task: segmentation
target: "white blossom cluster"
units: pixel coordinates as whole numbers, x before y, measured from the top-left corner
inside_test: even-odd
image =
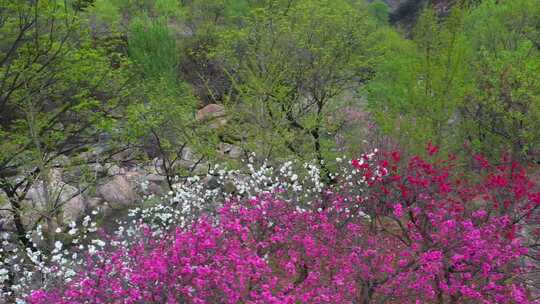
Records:
[[[224,202],[231,200],[239,200],[269,193],[296,204],[299,211],[314,208],[321,199],[321,195],[326,189],[339,187],[336,192],[347,193],[347,197],[355,198],[355,204],[360,196],[367,182],[361,173],[342,158],[336,160],[337,168],[331,176],[337,183],[330,185],[324,185],[320,167],[314,161],[302,164],[293,160],[284,162],[278,166],[271,166],[265,161],[259,165],[255,165],[252,157],[246,161],[245,170],[228,170],[223,166],[217,165],[204,177],[194,176],[178,182],[172,187],[175,189],[160,199],[153,197],[148,200],[148,207],[135,208],[130,211],[130,217],[141,223],[147,223],[156,234],[178,227],[185,227],[203,214],[212,216]],[[376,155],[376,151],[363,155],[361,161],[372,161]],[[375,175],[384,174],[378,168]]]
[[[18,303],[24,303],[24,299],[33,288],[50,286],[59,281],[70,281],[78,269],[84,265],[84,254],[89,251],[96,242],[103,247],[105,242],[96,239],[90,240],[98,229],[96,222],[93,218],[100,212],[96,210],[84,217],[79,223],[71,222],[68,226],[63,228],[59,227],[48,233],[44,233],[43,225],[37,225],[35,229],[27,232],[26,238],[30,241],[31,246],[24,248],[17,239],[14,233],[5,232],[1,235],[0,260],[0,303],[9,303],[14,301]]]
[[[347,192],[347,196],[361,202],[362,190],[366,182],[361,174],[342,158],[336,159],[337,169],[331,175],[332,179],[340,182],[330,185],[324,185],[320,167],[314,162],[302,164],[297,161],[287,161],[277,166],[270,166],[267,161],[255,166],[252,156],[245,163],[244,170],[229,170],[224,166],[217,165],[204,177],[194,176],[183,180],[177,179],[172,191],[161,197],[149,196],[136,207],[129,210],[126,218],[117,219],[114,231],[110,232],[111,237],[102,238],[98,230],[97,218],[101,215],[97,209],[77,223],[73,221],[68,227],[58,228],[52,232],[44,233],[40,224],[26,236],[31,240],[33,249],[21,247],[14,234],[4,233],[0,236],[0,303],[24,303],[24,299],[34,288],[45,288],[61,281],[69,281],[85,263],[88,255],[92,255],[101,250],[109,250],[113,248],[128,248],[133,240],[141,233],[141,225],[146,225],[155,236],[179,227],[184,228],[202,215],[214,216],[219,207],[226,201],[248,199],[266,193],[270,193],[297,205],[297,211],[320,209],[321,196],[330,188],[338,187],[340,193]],[[375,153],[365,154],[366,161],[373,160]]]

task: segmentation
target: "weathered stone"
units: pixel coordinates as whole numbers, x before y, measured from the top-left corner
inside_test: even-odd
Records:
[[[129,183],[128,179],[124,176],[115,176],[108,182],[98,187],[98,192],[103,199],[107,202],[109,202],[112,208],[123,208],[135,203],[138,198],[133,186]]]
[[[138,152],[136,149],[132,148],[128,149],[126,149],[119,152],[113,155],[112,158],[115,161],[122,162],[133,158]]]
[[[89,170],[95,174],[102,176],[102,175],[107,173],[107,168],[103,165],[99,163],[92,163],[88,165]]]
[[[169,189],[164,182],[162,183],[150,182],[147,187],[148,193],[150,193],[156,195],[162,195],[166,193]]]
[[[152,162],[154,169],[154,170],[158,170],[163,167],[163,160],[161,158],[157,158],[157,157],[153,159]]]
[[[79,191],[78,189],[73,186],[66,183],[61,180],[61,172],[59,171],[57,172],[51,173],[50,177],[51,177],[50,181],[47,185],[47,193],[46,191],[45,184],[41,181],[36,182],[29,190],[26,196],[26,200],[30,201],[33,207],[44,207],[47,203],[47,199],[50,203],[63,204],[75,196]]]
[[[161,183],[166,181],[166,177],[162,175],[154,174],[148,174],[145,178],[146,180],[150,182]]]
[[[122,169],[122,171],[127,180],[132,183],[137,183],[141,182],[143,178],[146,174],[143,172],[137,169]]]
[[[7,197],[2,193],[0,191],[0,231],[4,230],[5,229],[13,229],[13,224],[11,218],[12,214],[7,210],[10,209],[10,208]]]
[[[208,162],[202,162],[196,165],[192,172],[193,175],[204,175],[208,173],[208,170],[209,166]]]
[[[236,159],[241,158],[243,154],[244,154],[242,149],[241,148],[237,146],[233,146],[231,150],[229,152],[229,156]]]
[[[37,182],[35,185],[30,188],[26,195],[26,202],[22,202],[27,205],[24,207],[30,208],[43,207],[44,196],[44,192],[42,182]]]
[[[220,185],[219,180],[215,177],[209,177],[205,182],[206,186],[211,190],[218,188]]]
[[[62,155],[58,157],[53,161],[54,165],[59,166],[66,166],[70,163],[70,159],[66,156],[64,155]]]
[[[196,120],[201,121],[208,122],[208,126],[213,129],[218,128],[223,126],[227,123],[226,114],[224,106],[217,104],[210,104],[200,109],[196,114]]]
[[[72,183],[74,184],[81,180],[82,175],[83,177],[83,172],[81,167],[73,167],[75,168],[70,168],[70,170],[64,170],[62,173],[62,181],[68,183]]]
[[[77,221],[85,213],[86,207],[85,201],[81,195],[77,195],[63,204],[62,208],[63,212],[63,223],[69,223],[73,221]]]
[[[88,208],[93,209],[95,209],[103,205],[104,201],[103,198],[99,197],[89,197],[91,198],[87,198],[86,200]]]
[[[149,174],[158,174],[158,171],[157,171],[155,166],[153,165],[148,165],[144,166],[141,170],[146,173]]]
[[[235,158],[233,159],[239,158],[241,157],[243,152],[241,148],[237,146],[226,143],[220,143],[219,146],[220,153],[231,158]]]
[[[29,224],[38,217],[45,210],[47,210],[53,206],[60,206],[60,210],[63,214],[61,221],[64,223],[68,223],[72,221],[76,221],[79,217],[83,215],[86,207],[85,201],[81,195],[79,190],[75,187],[65,183],[58,179],[58,175],[61,175],[61,172],[55,172],[51,174],[51,180],[46,191],[44,184],[42,181],[36,183],[28,192],[26,198],[22,203],[26,211],[25,214],[25,219]]]
[[[112,176],[119,175],[122,173],[122,169],[117,165],[113,164],[112,165],[111,164],[107,170],[107,173]]]
[[[197,160],[195,154],[191,148],[187,147],[185,147],[184,149],[183,147],[181,154],[181,158],[182,160],[191,161],[195,161]]]

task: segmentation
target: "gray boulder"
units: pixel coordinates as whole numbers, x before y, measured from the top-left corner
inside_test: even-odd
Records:
[[[112,208],[124,208],[129,206],[133,204],[138,200],[138,196],[134,188],[130,183],[127,178],[127,177],[119,175],[114,177],[108,182],[98,187],[98,193],[104,200],[110,204]]]

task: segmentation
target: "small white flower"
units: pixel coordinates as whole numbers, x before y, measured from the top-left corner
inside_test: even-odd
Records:
[[[103,247],[107,244],[103,241],[98,239],[95,239],[91,241],[93,245],[94,244],[95,244],[100,247]]]
[[[58,241],[56,241],[54,245],[55,246],[55,250],[59,251],[61,250],[63,245],[62,242]]]

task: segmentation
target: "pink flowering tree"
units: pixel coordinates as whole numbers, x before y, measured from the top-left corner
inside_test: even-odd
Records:
[[[515,165],[492,166],[479,157],[477,161],[482,170],[479,179],[457,174],[456,163],[451,159],[437,160],[436,147],[429,146],[430,161],[415,156],[405,163],[397,152],[378,155],[379,160],[364,156],[351,162],[358,175],[356,180],[338,176],[336,185],[321,192],[307,207],[299,208],[295,201],[284,199],[280,189],[248,199],[234,199],[225,203],[216,217],[203,217],[187,227],[157,237],[147,225],[139,227],[141,236],[124,248],[100,251],[88,256],[86,265],[72,280],[52,289],[34,291],[26,300],[32,304],[57,303],[63,304],[90,303],[406,303],[535,303],[530,273],[536,269],[534,255],[536,211],[540,202],[540,196],[522,168]]]
[[[419,157],[412,157],[405,165],[401,161],[399,153],[393,152],[375,166],[362,159],[353,161],[353,166],[362,171],[369,181],[367,195],[360,200],[375,230],[399,240],[400,246],[392,254],[393,267],[389,274],[378,280],[378,293],[417,301],[440,303],[528,303],[533,282],[529,274],[537,268],[531,248],[536,246],[537,232],[537,210],[540,204],[540,196],[524,169],[515,164],[491,165],[481,157],[475,157],[480,171],[480,179],[475,181],[459,173],[453,158],[437,160],[437,148],[428,144],[428,153],[432,161],[427,161]]]

